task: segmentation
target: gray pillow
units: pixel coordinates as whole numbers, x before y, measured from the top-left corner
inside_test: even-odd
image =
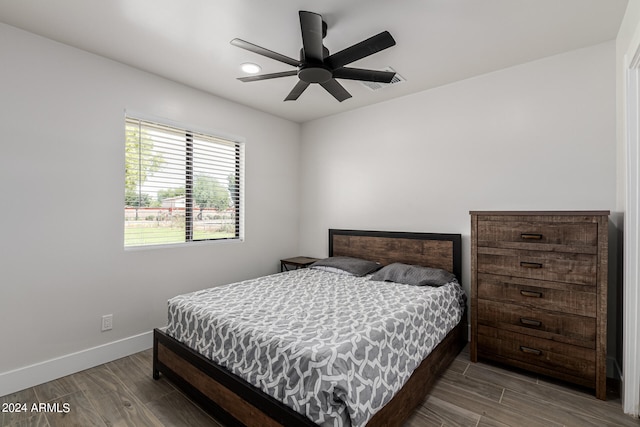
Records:
[[[341,272],[355,276],[360,277],[378,270],[382,266],[378,263],[362,259],[350,257],[339,256],[337,257],[331,257],[317,261],[309,266],[309,267],[328,271]]]
[[[382,268],[373,275],[370,280],[379,281],[388,281],[405,284],[420,286],[441,286],[456,280],[455,275],[445,270],[441,269],[418,266],[399,263],[393,263]]]

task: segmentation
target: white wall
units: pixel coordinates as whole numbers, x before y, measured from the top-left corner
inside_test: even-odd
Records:
[[[171,296],[188,291],[278,271],[280,257],[297,255],[298,235],[298,162],[300,125],[204,93],[94,55],[0,24],[0,180],[1,184],[0,236],[0,385],[2,374],[16,370],[149,331],[166,324],[166,301]],[[149,250],[124,251],[123,244],[124,160],[124,113],[127,109],[217,132],[239,136],[246,140],[246,241]],[[101,315],[113,313],[113,331],[100,333]],[[0,395],[10,392],[0,386]]]
[[[463,235],[463,284],[469,292],[470,262],[469,258],[470,210],[616,210],[615,42],[609,42],[514,67],[358,110],[306,123],[302,126],[301,171],[301,211],[300,252],[312,256],[327,256],[327,228],[342,228],[459,233]]]

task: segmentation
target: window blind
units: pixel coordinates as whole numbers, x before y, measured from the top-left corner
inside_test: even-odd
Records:
[[[243,143],[189,130],[126,116],[125,123],[125,212],[124,247],[171,244],[207,240],[240,239],[242,235]]]

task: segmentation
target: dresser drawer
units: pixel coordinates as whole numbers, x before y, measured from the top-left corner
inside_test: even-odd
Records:
[[[596,255],[516,250],[478,247],[477,261],[478,265],[478,273],[485,273],[541,280],[553,281],[595,286],[597,282],[597,272]]]
[[[533,336],[588,348],[595,349],[596,329],[596,319],[559,312],[548,311],[495,301],[478,299],[478,324],[511,331]]]
[[[565,374],[577,378],[581,378],[590,382],[595,381],[595,354],[593,350],[512,332],[479,325],[477,338],[478,351],[487,357],[498,356],[499,360],[504,359],[523,362],[531,366],[536,366],[544,369],[543,373],[551,374],[556,371],[560,375]]]
[[[597,311],[597,297],[592,286],[575,285],[559,282],[553,282],[485,274],[477,274],[477,298],[499,301],[552,311],[560,311],[570,314],[592,317],[596,317]]]
[[[535,250],[547,250],[589,253],[596,253],[598,237],[597,224],[593,223],[549,223],[530,221],[494,221],[478,220],[478,246],[485,246]]]

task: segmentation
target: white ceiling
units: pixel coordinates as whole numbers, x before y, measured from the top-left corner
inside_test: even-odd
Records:
[[[129,65],[296,122],[302,122],[421,91],[540,58],[614,39],[626,8],[626,0],[289,0],[0,0],[0,21],[52,39]],[[385,30],[389,31],[397,42],[395,46],[349,65],[361,68],[383,69],[389,65],[408,81],[372,91],[355,81],[341,80],[343,85],[354,97],[340,103],[317,85],[311,85],[297,101],[282,101],[298,80],[295,76],[256,82],[244,83],[235,79],[244,75],[238,66],[244,62],[259,63],[263,73],[293,70],[290,66],[229,45],[230,40],[237,37],[293,58],[298,58],[301,42],[298,10],[307,10],[321,14],[329,26],[325,44],[332,54]]]

